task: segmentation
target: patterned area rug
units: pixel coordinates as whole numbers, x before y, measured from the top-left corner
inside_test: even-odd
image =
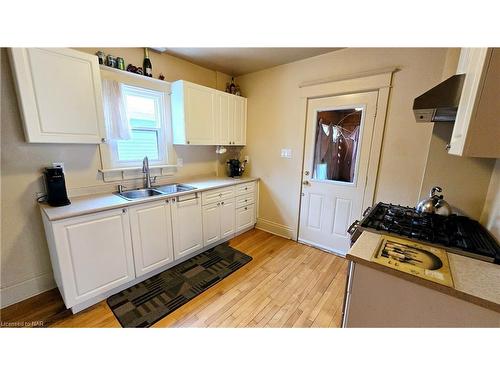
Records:
[[[232,248],[225,243],[198,255],[108,298],[107,303],[123,327],[148,327],[189,301],[252,260],[252,257]]]

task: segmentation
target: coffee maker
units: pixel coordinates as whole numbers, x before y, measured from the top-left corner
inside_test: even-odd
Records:
[[[245,162],[240,162],[240,160],[236,159],[230,159],[227,161],[228,169],[228,176],[234,178],[242,177],[241,176],[245,168]]]
[[[68,205],[72,202],[68,199],[65,183],[65,180],[63,171],[61,167],[56,167],[52,168],[46,168],[44,173],[47,193],[47,203],[51,206],[63,206]]]

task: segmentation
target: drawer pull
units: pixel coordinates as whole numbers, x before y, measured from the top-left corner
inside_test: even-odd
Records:
[[[122,213],[126,213],[127,211],[126,207],[125,209],[124,207],[122,210]]]
[[[224,202],[221,202],[221,205],[224,205]]]
[[[248,190],[248,187],[245,187],[245,190]]]
[[[243,208],[246,210],[247,210],[247,207]]]

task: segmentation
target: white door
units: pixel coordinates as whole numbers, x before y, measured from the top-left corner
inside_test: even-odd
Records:
[[[203,235],[204,239],[203,243],[205,247],[220,240],[221,236],[220,237],[221,232],[220,221],[221,214],[220,209],[220,202],[218,202],[203,206]]]
[[[166,200],[145,205],[133,206],[130,210],[130,219],[135,268],[137,277],[174,261],[170,200]]]
[[[65,287],[64,291],[66,307],[70,307],[110,290],[135,278],[130,231],[129,216],[126,209],[119,209],[59,221],[54,224],[55,239],[61,269],[62,283]]]
[[[216,110],[215,95],[214,90],[200,86],[186,83],[185,89],[186,143],[193,145],[212,145],[216,144],[216,121],[215,114]]]
[[[234,96],[234,108],[233,135],[232,144],[241,145],[246,145],[246,133],[247,111],[247,99],[239,96]]]
[[[202,248],[203,244],[202,219],[201,200],[197,194],[190,194],[181,197],[177,197],[175,202],[172,206],[172,223],[174,243],[174,258],[178,259]]]
[[[10,51],[11,62],[17,87],[18,97],[24,125],[25,133],[28,142],[47,143],[84,143],[99,144],[104,133],[104,122],[99,64],[96,56],[70,49],[54,48],[15,48]]]
[[[225,200],[221,202],[220,211],[220,224],[221,238],[224,238],[230,236],[234,233],[235,229],[235,202],[234,198],[229,200]]]
[[[376,112],[377,92],[369,92],[308,100],[306,135],[304,154],[304,164],[300,212],[299,241],[310,244],[343,255],[349,250],[350,240],[347,230],[353,221],[361,217],[368,169],[370,151]]]

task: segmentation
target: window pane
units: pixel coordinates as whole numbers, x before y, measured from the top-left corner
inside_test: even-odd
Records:
[[[156,116],[155,103],[156,101],[154,97],[148,97],[135,95],[125,90],[126,104],[127,111],[130,118],[135,118],[144,119],[155,120]]]
[[[132,130],[132,139],[129,140],[117,141],[117,148],[119,161],[125,162],[132,161],[140,161],[147,155],[150,161],[159,160],[158,143],[158,134],[156,131],[136,130]]]
[[[314,160],[313,178],[323,180],[329,180],[345,182],[353,182],[355,173],[362,114],[362,109],[356,108],[351,109],[333,110],[318,112],[317,117],[316,138]]]
[[[135,118],[130,118],[129,121],[131,128],[138,128],[136,127],[145,128],[158,128],[159,126],[155,120],[151,120]]]

